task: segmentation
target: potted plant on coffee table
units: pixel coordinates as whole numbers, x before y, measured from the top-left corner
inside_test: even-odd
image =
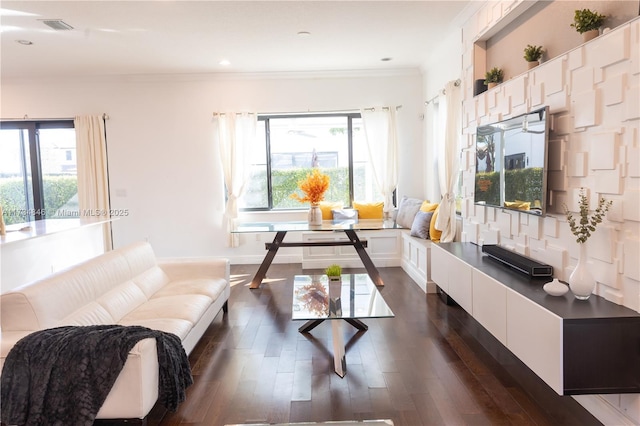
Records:
[[[332,264],[325,269],[325,273],[328,277],[330,281],[336,281],[341,279],[341,276],[342,270],[341,266],[336,264]]]
[[[528,68],[531,69],[538,65],[544,51],[542,46],[530,45],[528,44],[524,50],[524,58],[528,63]]]
[[[598,13],[589,9],[579,9],[575,10],[574,21],[570,26],[574,27],[576,31],[583,35],[584,42],[591,40],[599,35],[599,29],[602,25],[606,17],[606,16]]]
[[[494,87],[503,81],[504,75],[503,70],[497,67],[495,67],[485,73],[485,84],[490,89]]]

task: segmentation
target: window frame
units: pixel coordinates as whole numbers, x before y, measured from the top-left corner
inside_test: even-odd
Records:
[[[41,162],[39,134],[39,130],[44,129],[55,129],[70,128],[75,129],[74,120],[70,119],[64,119],[62,120],[39,120],[17,121],[0,121],[0,130],[27,130],[29,151],[29,155],[31,176],[31,185],[33,193],[33,209],[29,208],[29,195],[27,179],[25,179],[25,196],[26,202],[25,211],[34,213],[27,215],[27,220],[31,222],[31,216],[35,221],[46,219]],[[24,152],[24,143],[21,143],[23,167],[26,169],[26,164]]]
[[[295,113],[273,114],[259,114],[256,120],[265,122],[265,139],[267,184],[267,207],[252,207],[238,209],[243,212],[265,212],[274,211],[278,212],[304,210],[309,207],[273,209],[272,185],[271,145],[270,119],[304,118],[327,117],[345,117],[347,120],[347,148],[349,168],[348,173],[349,195],[349,207],[353,206],[354,196],[353,153],[353,119],[362,119],[360,112],[346,112],[316,113]]]

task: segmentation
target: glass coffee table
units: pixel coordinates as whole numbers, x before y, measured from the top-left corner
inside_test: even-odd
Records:
[[[341,377],[345,377],[346,369],[345,348],[342,330],[343,320],[359,330],[366,331],[369,327],[360,319],[369,318],[394,318],[393,313],[372,281],[368,274],[343,274],[340,281],[330,281],[326,275],[296,275],[294,279],[293,293],[292,320],[308,320],[305,324],[299,328],[298,332],[307,333],[326,320],[332,320],[332,335],[335,372]]]

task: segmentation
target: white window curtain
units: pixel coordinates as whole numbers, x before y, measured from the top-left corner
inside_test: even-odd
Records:
[[[222,113],[214,115],[214,142],[218,145],[226,190],[226,206],[223,219],[223,226],[227,235],[227,246],[236,248],[239,244],[239,237],[235,234],[230,234],[238,215],[238,199],[243,193],[250,174],[250,166],[251,150],[256,139],[257,117],[256,113]]]
[[[381,108],[366,108],[361,110],[361,114],[369,157],[378,191],[384,196],[384,211],[387,215],[394,209],[393,200],[393,193],[396,189],[398,180],[397,159],[398,144],[396,118],[396,107],[385,107]]]
[[[440,115],[445,124],[443,139],[436,142],[443,148],[438,151],[438,167],[440,187],[442,195],[437,219],[434,227],[442,232],[441,242],[452,242],[456,233],[455,219],[456,212],[455,205],[455,194],[459,164],[459,141],[461,130],[460,120],[461,98],[461,92],[460,87],[456,87],[454,80],[446,83],[444,99],[439,101],[439,111],[445,113]]]
[[[103,116],[75,116],[74,123],[76,138],[77,172],[78,184],[78,198],[80,213],[89,211],[100,215],[100,219],[110,219],[109,213],[110,209],[105,128]],[[105,251],[112,250],[111,223],[109,222],[103,225]]]

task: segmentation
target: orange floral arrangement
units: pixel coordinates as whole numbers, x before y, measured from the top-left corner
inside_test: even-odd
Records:
[[[320,172],[319,168],[314,168],[312,172],[308,174],[304,180],[298,182],[298,187],[305,194],[302,198],[296,193],[291,194],[291,198],[295,199],[302,203],[309,202],[313,205],[318,203],[324,199],[324,194],[328,189],[330,180],[329,176]]]

